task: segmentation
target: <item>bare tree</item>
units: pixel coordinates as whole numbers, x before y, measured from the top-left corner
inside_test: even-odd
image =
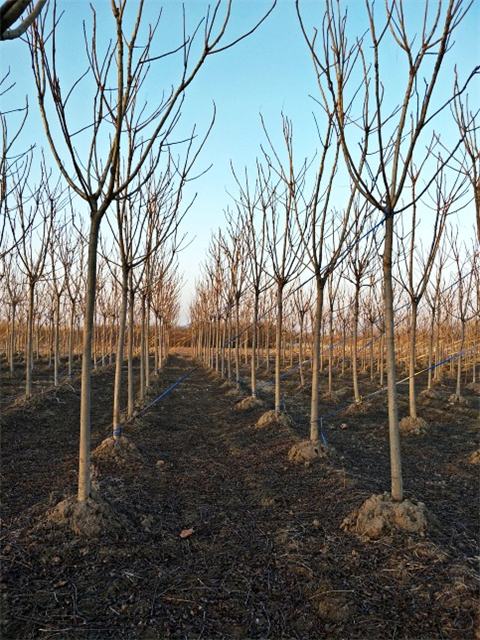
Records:
[[[352,230],[352,238],[353,236],[352,248],[347,259],[351,278],[346,277],[351,280],[354,288],[353,295],[353,326],[352,369],[354,396],[355,403],[361,403],[361,397],[358,380],[358,341],[360,310],[361,287],[367,285],[364,281],[371,273],[372,268],[371,264],[374,235],[370,234],[363,243],[359,241],[363,233],[366,229],[366,225],[370,219],[368,215],[361,211],[361,204],[357,201],[354,206],[356,210]]]
[[[143,0],[138,3],[138,10],[129,33],[125,30],[127,0],[110,0],[115,37],[101,55],[96,12],[92,4],[92,31],[90,39],[84,26],[87,71],[67,89],[59,74],[56,32],[58,19],[57,2],[53,2],[50,13],[43,13],[34,26],[29,39],[40,110],[50,148],[60,171],[73,192],[85,201],[90,215],[87,268],[82,373],[78,501],[85,502],[90,496],[90,422],[91,358],[98,240],[101,222],[111,204],[118,198],[125,198],[139,185],[135,183],[147,161],[152,158],[152,171],[160,164],[180,117],[186,91],[210,56],[232,46],[255,30],[272,10],[274,4],[253,28],[232,42],[223,44],[232,13],[232,1],[228,1],[222,19],[220,9],[224,4],[219,0],[212,11],[208,10],[205,18],[198,23],[191,36],[187,36],[187,24],[184,12],[184,39],[174,51],[157,53],[154,49],[156,41],[155,37],[161,14],[156,24],[145,31],[142,27]],[[150,109],[143,92],[148,75],[158,61],[181,52],[183,62],[178,82],[164,93],[154,107]],[[72,98],[87,75],[93,80],[94,92],[89,101],[82,95],[82,101],[92,107],[91,121],[79,126],[72,123],[70,109]],[[124,151],[132,155],[129,172],[119,180],[122,155]],[[87,137],[87,153],[81,157],[77,140],[80,135]],[[204,39],[198,50],[194,47],[203,29]],[[61,135],[56,134],[54,121],[60,125]],[[102,31],[107,24],[102,21]]]
[[[25,298],[25,291],[22,281],[19,276],[18,268],[11,253],[3,255],[3,266],[2,273],[7,295],[7,300],[10,307],[9,346],[9,369],[12,375],[15,370],[15,365],[16,323],[18,307]]]
[[[235,335],[233,339],[235,350],[235,382],[237,386],[237,390],[241,390],[240,367],[240,340],[241,336],[240,317],[240,302],[244,290],[245,282],[246,260],[247,255],[244,249],[246,234],[243,217],[239,216],[235,218],[231,211],[227,210],[226,215],[228,239],[222,234],[219,235],[219,240],[226,260],[229,276],[230,298],[233,302],[234,315],[235,319]]]
[[[402,230],[400,238],[400,256],[398,273],[399,280],[408,295],[410,306],[409,375],[409,404],[410,416],[411,420],[417,420],[416,383],[416,351],[418,308],[428,285],[447,219],[448,214],[453,212],[453,205],[465,194],[464,181],[460,175],[447,191],[446,176],[442,166],[435,178],[435,192],[430,210],[430,235],[429,244],[425,250],[422,240],[418,239],[420,222],[418,209],[421,203],[417,201],[416,194],[418,177],[421,170],[411,166],[409,170],[412,206],[409,228],[405,228],[405,222],[406,213],[402,218]]]
[[[460,0],[449,0],[445,5],[437,3],[437,10],[431,13],[432,4],[426,0],[419,33],[414,36],[409,33],[402,0],[387,0],[382,15],[375,15],[376,4],[366,0],[367,31],[350,45],[347,36],[347,17],[336,0],[327,0],[321,40],[317,30],[309,35],[300,10],[300,1],[296,0],[297,14],[317,72],[323,107],[335,124],[345,163],[356,189],[383,217],[384,236],[383,255],[383,273],[385,300],[386,351],[387,366],[391,473],[391,493],[395,501],[403,500],[403,489],[396,380],[392,263],[395,216],[412,205],[410,199],[402,202],[409,179],[409,170],[412,159],[423,142],[430,154],[436,136],[432,128],[435,117],[449,100],[439,107],[434,104],[434,91],[438,83],[443,62],[450,47],[453,33],[465,16],[470,3],[465,7]],[[395,95],[402,97],[392,105],[383,74],[383,60],[394,55],[384,50],[387,45],[405,55],[405,64],[401,66],[393,84]],[[434,180],[437,168],[431,169],[428,164],[423,176],[425,187],[415,197],[420,198]],[[467,83],[478,71],[478,67],[467,77]]]
[[[28,288],[28,342],[27,346],[25,394],[28,399],[32,393],[32,382],[34,335],[35,287],[43,275],[48,255],[49,244],[57,208],[57,201],[60,195],[60,182],[51,190],[48,183],[49,178],[43,163],[39,186],[28,192],[25,185],[18,187],[15,193],[16,206],[14,211],[9,211],[10,226],[14,242],[18,247],[19,267],[22,271],[26,279]]]
[[[262,184],[260,167],[257,161],[257,177],[253,190],[251,190],[250,181],[247,170],[245,169],[243,182],[241,182],[232,165],[232,172],[239,189],[239,196],[236,200],[239,214],[243,219],[243,225],[245,229],[246,243],[246,255],[249,267],[246,272],[248,282],[252,291],[253,302],[251,372],[250,376],[252,397],[256,397],[257,393],[257,349],[259,334],[259,319],[260,297],[264,288],[265,268],[266,217],[266,199],[265,194],[261,192],[260,188]],[[257,221],[260,213],[260,222]]]
[[[478,247],[474,246],[471,252],[465,244],[459,244],[458,239],[458,232],[451,231],[448,237],[455,263],[455,267],[457,278],[455,287],[457,296],[457,305],[453,313],[454,317],[459,322],[458,340],[455,351],[457,355],[457,366],[456,387],[455,396],[457,401],[461,401],[462,380],[461,376],[462,372],[462,362],[464,362],[464,353],[467,323],[476,317],[478,310],[474,300],[475,286],[475,274],[478,267],[479,253]]]
[[[275,283],[276,296],[275,305],[276,314],[275,355],[275,412],[280,413],[283,408],[281,393],[281,355],[283,320],[283,303],[285,286],[298,275],[300,265],[298,256],[299,248],[298,234],[296,224],[295,208],[297,204],[294,191],[283,186],[280,180],[277,184],[272,184],[269,171],[261,174],[262,182],[260,188],[262,195],[262,207],[265,211],[266,247],[269,258],[269,264],[266,268],[267,273],[271,270],[270,276]],[[288,138],[291,134],[291,123],[284,119],[284,135]],[[297,183],[298,177],[290,173],[289,177],[292,183]],[[272,161],[266,153],[267,166],[272,167]]]
[[[85,252],[86,244],[82,228],[76,229],[74,222],[68,233],[65,233],[62,242],[58,248],[59,256],[64,272],[66,295],[68,297],[70,309],[69,314],[68,370],[69,377],[73,376],[73,367],[75,343],[75,326],[77,319],[78,311],[81,301],[81,294],[83,274],[84,270]]]
[[[294,290],[293,299],[297,315],[299,327],[299,336],[298,340],[299,344],[299,367],[300,383],[302,387],[305,385],[304,363],[305,353],[304,347],[305,335],[305,321],[308,311],[312,308],[313,300],[313,291],[311,287],[305,288],[298,283]]]

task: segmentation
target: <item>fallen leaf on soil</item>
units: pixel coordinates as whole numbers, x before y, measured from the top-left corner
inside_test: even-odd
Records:
[[[188,528],[190,529],[185,529],[181,531],[180,536],[183,539],[190,537],[194,532],[194,529],[192,528]]]

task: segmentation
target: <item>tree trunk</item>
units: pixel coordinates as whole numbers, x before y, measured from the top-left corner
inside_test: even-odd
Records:
[[[240,390],[241,386],[240,373],[240,312],[239,305],[240,307],[238,296],[235,301],[235,365],[235,373],[237,389]]]
[[[258,293],[256,290],[254,297],[253,316],[252,339],[251,369],[251,383],[252,395],[254,398],[257,394],[256,385],[256,374],[257,344],[258,322],[258,314],[259,300]]]
[[[461,379],[462,353],[464,348],[465,338],[465,320],[461,317],[461,330],[460,345],[458,351],[459,355],[457,359],[457,369],[456,392],[456,396],[461,397]]]
[[[55,314],[54,337],[54,386],[58,385],[59,378],[60,346],[59,348],[60,336],[60,297],[58,294],[56,297]]]
[[[30,398],[32,393],[32,378],[33,362],[34,322],[34,293],[35,283],[31,280],[29,284],[28,312],[27,345],[26,377],[25,394],[26,398]]]
[[[128,298],[128,272],[124,271],[122,275],[121,305],[120,312],[118,337],[116,355],[114,389],[113,404],[113,417],[112,426],[114,439],[120,438],[122,430],[120,419],[120,412],[121,394],[124,352]]]
[[[145,384],[146,392],[148,393],[151,385],[150,366],[150,298],[148,293],[145,300],[145,367]]]
[[[75,302],[72,301],[70,316],[69,341],[69,345],[68,349],[69,353],[68,362],[68,374],[71,379],[73,372],[73,356],[74,350],[75,328]]]
[[[310,439],[313,443],[318,441],[319,425],[318,426],[319,414],[319,395],[320,361],[322,319],[323,309],[323,298],[324,288],[322,283],[317,278],[316,297],[316,306],[314,327],[313,334],[312,357],[312,379],[311,402],[310,427]]]
[[[145,362],[146,346],[145,342],[146,338],[145,311],[145,297],[142,292],[141,301],[141,320],[140,343],[140,374],[139,395],[139,399],[141,403],[144,399],[145,395]]]
[[[304,315],[300,313],[299,325],[300,323],[299,330],[299,367],[300,383],[302,387],[305,385],[304,369],[303,364],[304,354],[303,345],[304,323]]]
[[[79,475],[78,488],[78,502],[84,502],[90,497],[90,444],[91,422],[91,376],[92,338],[94,319],[95,295],[97,263],[97,251],[100,222],[101,218],[96,212],[92,212],[88,248],[87,278],[86,289],[82,363],[80,413]]]
[[[128,398],[127,403],[127,409],[128,417],[132,417],[134,412],[135,399],[134,398],[134,381],[133,358],[135,333],[134,320],[134,309],[135,293],[133,287],[133,280],[132,275],[130,272],[129,281],[129,293],[128,316],[128,353],[127,376],[127,394]]]
[[[275,411],[280,412],[282,407],[280,380],[281,359],[282,337],[283,313],[283,284],[277,284],[277,302],[276,306],[277,310],[276,329],[276,343],[275,366]]]
[[[411,315],[409,362],[409,399],[410,417],[416,419],[417,417],[416,390],[415,380],[416,360],[416,343],[417,327],[418,303],[416,300],[412,300]]]
[[[10,367],[10,373],[13,374],[15,369],[14,361],[15,351],[15,330],[16,308],[16,303],[12,303],[11,320],[10,345],[9,361]]]
[[[383,259],[383,267],[385,302],[386,357],[388,396],[389,435],[391,468],[391,491],[393,499],[397,501],[403,501],[403,486],[400,439],[398,420],[398,409],[394,330],[394,316],[392,270],[393,228],[393,212],[385,216],[385,239]]]

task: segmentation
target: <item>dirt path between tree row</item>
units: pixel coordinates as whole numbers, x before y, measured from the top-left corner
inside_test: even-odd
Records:
[[[214,375],[198,367],[188,379],[128,426],[125,433],[138,448],[142,459],[121,464],[113,460],[94,461],[95,488],[125,520],[125,530],[108,532],[96,539],[86,539],[46,520],[45,513],[65,495],[76,491],[78,388],[66,389],[34,406],[9,410],[3,419],[2,452],[3,529],[2,534],[2,638],[16,640],[31,638],[141,638],[303,638],[422,638],[476,638],[478,607],[474,551],[469,525],[464,536],[457,534],[454,548],[448,523],[442,523],[423,539],[405,534],[367,543],[339,530],[342,519],[378,488],[367,484],[347,456],[309,466],[288,463],[287,453],[297,434],[289,428],[272,425],[260,430],[254,425],[262,410],[249,413],[234,410],[237,399]],[[112,369],[94,376],[93,446],[97,446],[109,433]],[[195,366],[190,358],[174,354],[159,378],[158,389],[165,389]]]

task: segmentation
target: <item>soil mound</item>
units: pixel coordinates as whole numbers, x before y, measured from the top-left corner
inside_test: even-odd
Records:
[[[274,410],[270,410],[263,414],[259,419],[256,424],[257,428],[262,428],[274,424],[280,425],[286,427],[292,427],[292,421],[290,417],[285,413]]]
[[[467,398],[457,394],[451,394],[448,399],[448,402],[453,405],[464,405],[468,404],[468,402]]]
[[[245,398],[239,402],[234,406],[234,409],[240,411],[250,411],[264,406],[263,401],[258,398],[253,396],[248,396],[250,397]]]
[[[354,415],[366,413],[371,409],[371,403],[367,402],[359,402],[351,405],[346,409],[345,413],[347,414]]]
[[[405,417],[400,421],[399,426],[400,432],[404,435],[424,435],[427,431],[428,424],[424,419],[420,418]]]
[[[432,389],[426,389],[422,391],[418,396],[422,399],[436,399],[440,397],[438,393],[434,389],[430,388]]]
[[[127,437],[123,436],[116,439],[112,437],[106,438],[92,453],[92,459],[113,461],[119,464],[125,464],[133,462],[137,463],[142,460],[142,456],[136,447]]]
[[[319,442],[315,442],[308,440],[293,444],[288,453],[288,460],[296,462],[312,462],[319,459],[330,458],[333,452],[332,447]]]
[[[475,393],[480,395],[480,383],[476,382],[472,382],[465,385],[465,388]]]
[[[424,503],[405,500],[400,502],[394,501],[389,493],[372,495],[359,509],[355,510],[344,519],[341,525],[342,530],[353,532],[364,538],[378,538],[398,530],[402,530],[411,533],[416,533],[423,535],[427,527],[426,509]]]
[[[92,537],[96,538],[108,533],[112,533],[119,532],[126,529],[127,524],[124,518],[116,512],[114,508],[107,502],[94,493],[93,496],[82,502],[79,502],[76,497],[72,496],[65,499],[58,503],[48,514],[46,518],[52,522],[68,526],[74,533],[88,538]]]

